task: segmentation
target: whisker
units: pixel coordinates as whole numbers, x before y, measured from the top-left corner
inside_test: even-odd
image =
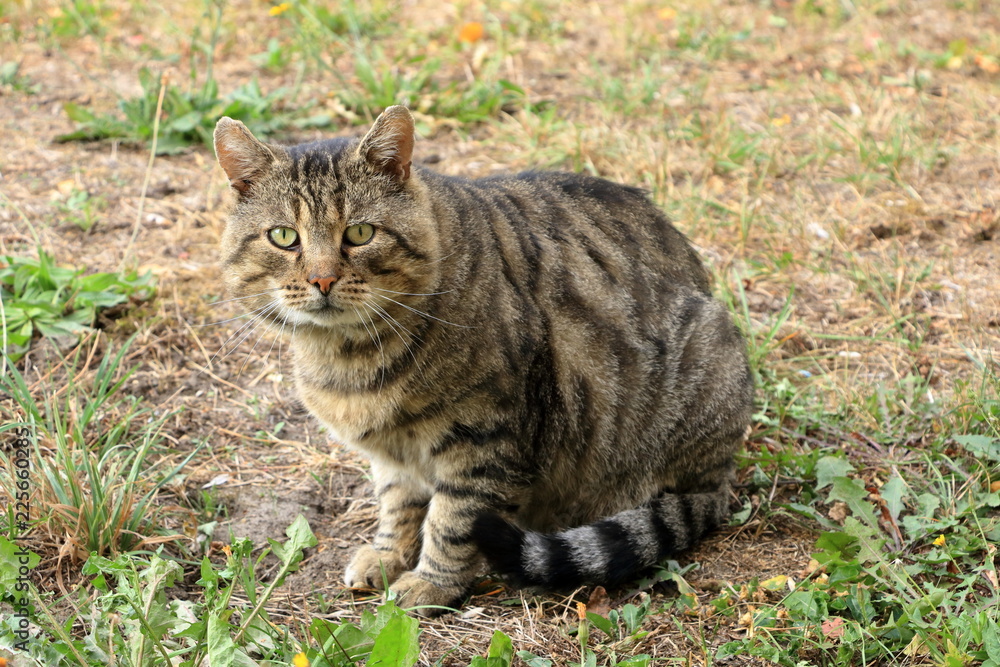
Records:
[[[444,320],[419,310],[397,301],[389,297],[379,294],[372,294],[375,296],[388,300],[421,316],[429,318],[440,322],[449,325],[461,328],[471,329],[476,328],[471,326],[463,325],[458,324]]]
[[[212,358],[209,363],[211,364],[222,351],[225,350],[228,344],[243,331],[248,327],[252,326],[254,322],[260,314],[263,311],[278,301],[275,300],[243,316],[252,315],[251,319],[246,322],[242,325],[223,342],[219,349]],[[240,318],[232,318],[236,320]]]
[[[278,320],[274,319],[261,335],[257,339],[246,356],[242,365],[237,373],[237,377],[240,376],[248,363],[254,351],[259,343],[268,333],[272,329],[278,324]]]
[[[282,287],[278,286],[255,294],[239,297],[232,298],[220,301],[213,302],[208,304],[210,306],[215,306],[236,301],[247,299],[263,295],[282,289]]]
[[[383,292],[400,295],[415,296],[426,296],[441,295],[450,293],[456,290],[448,290],[439,292],[429,293],[407,293],[389,290],[382,288],[372,287],[371,289]]]
[[[264,362],[267,361],[274,346],[278,341],[282,339],[284,330],[287,323],[287,314],[285,314],[282,319],[281,324],[281,328],[268,349],[264,356]],[[279,371],[280,373],[280,345],[278,359]]]
[[[240,319],[254,314],[265,308],[271,304],[264,304],[266,305],[259,308],[219,322],[212,322],[203,324],[193,325],[193,328],[201,328],[209,326],[213,326],[226,323]]]
[[[381,346],[380,341],[377,337],[377,329],[374,335],[373,334],[365,320],[362,314],[352,302],[351,306],[362,323],[362,324],[373,343],[380,352],[381,362],[381,377],[379,387],[376,393],[380,393],[384,385],[385,377],[385,358],[384,351]],[[372,322],[372,327],[375,327],[374,322]]]
[[[459,251],[455,250],[454,251],[450,253],[431,262],[427,262],[428,264],[432,264],[441,262],[449,258],[458,252]]]
[[[255,331],[266,318],[269,315],[280,306],[280,302],[276,300],[271,303],[266,311],[259,313],[249,322],[243,328],[244,332],[241,338],[223,355],[222,360],[227,358]]]
[[[375,309],[384,316],[385,321],[392,326],[394,325],[409,334],[411,339],[415,339],[417,337],[408,328],[403,325],[386,310],[381,305],[374,303],[368,303],[368,305]],[[405,340],[403,344],[407,344]]]
[[[415,365],[422,371],[420,364],[416,358],[409,344],[396,327],[398,327],[409,334],[412,340],[419,340],[416,336],[389,314],[384,308],[377,304],[364,301],[362,303],[369,307],[385,321],[402,342],[405,350],[409,353]]]

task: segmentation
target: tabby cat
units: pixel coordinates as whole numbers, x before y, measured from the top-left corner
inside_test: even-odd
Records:
[[[380,515],[373,543],[358,550],[344,575],[348,586],[381,586],[385,576],[405,607],[459,604],[485,563],[518,585],[562,590],[585,582],[617,585],[693,543],[728,516],[733,460],[750,422],[753,387],[742,338],[724,306],[711,297],[707,272],[687,240],[638,189],[579,174],[530,172],[471,180],[441,175],[411,164],[415,125],[406,107],[387,108],[361,140],[341,138],[285,148],[259,142],[241,122],[223,117],[215,131],[216,152],[236,199],[221,240],[225,286],[252,313],[290,328],[295,380],[302,401],[338,441],[369,456]]]

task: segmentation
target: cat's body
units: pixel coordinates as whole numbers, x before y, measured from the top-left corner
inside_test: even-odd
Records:
[[[577,174],[533,173],[468,181],[410,167],[413,131],[408,111],[393,106],[361,142],[340,139],[287,149],[261,145],[239,124],[224,118],[216,132],[217,151],[239,197],[222,241],[228,290],[274,318],[293,324],[296,382],[303,401],[340,442],[370,455],[381,517],[373,545],[359,551],[345,576],[349,584],[380,584],[383,571],[408,605],[446,605],[460,598],[481,569],[481,554],[518,582],[553,588],[589,581],[619,583],[672,552],[685,548],[727,515],[733,458],[749,422],[753,390],[742,341],[724,307],[710,297],[706,272],[688,242],[638,190]]]

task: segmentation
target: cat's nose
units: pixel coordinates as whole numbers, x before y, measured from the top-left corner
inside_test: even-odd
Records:
[[[314,274],[309,277],[308,281],[318,287],[322,294],[327,295],[334,284],[340,278],[336,275],[319,276]]]

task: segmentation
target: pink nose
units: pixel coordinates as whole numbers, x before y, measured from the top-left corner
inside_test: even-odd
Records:
[[[317,286],[324,295],[328,294],[334,283],[338,280],[338,276],[334,275],[322,276],[313,275],[308,278],[309,282]]]

